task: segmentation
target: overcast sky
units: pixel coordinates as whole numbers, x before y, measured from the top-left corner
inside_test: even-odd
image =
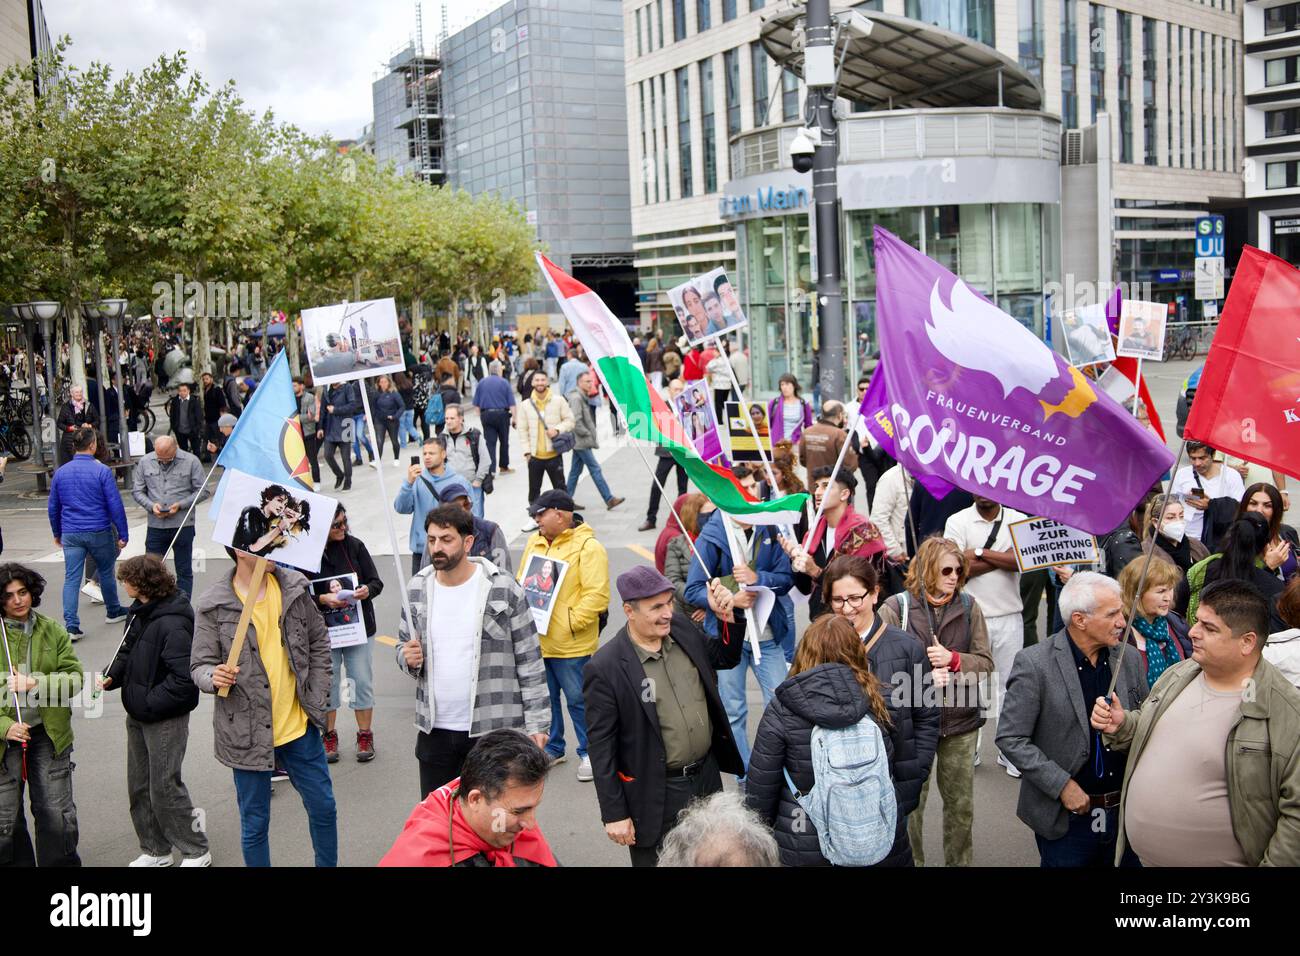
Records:
[[[95,61],[111,63],[115,73],[140,70],[162,54],[186,50],[189,64],[214,87],[234,78],[247,107],[259,113],[271,108],[280,121],[290,122],[314,134],[328,132],[338,139],[355,138],[373,117],[371,84],[389,58],[415,36],[415,0],[219,0],[113,0],[42,0],[52,39],[68,33],[73,41],[68,55],[72,65],[83,66]],[[507,0],[446,0],[451,33]],[[423,0],[425,49],[433,49],[441,22],[440,0]]]

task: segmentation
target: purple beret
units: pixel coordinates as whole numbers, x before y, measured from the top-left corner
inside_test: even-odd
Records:
[[[638,566],[618,576],[616,583],[617,589],[623,602],[629,602],[655,596],[676,590],[673,583],[651,566]]]

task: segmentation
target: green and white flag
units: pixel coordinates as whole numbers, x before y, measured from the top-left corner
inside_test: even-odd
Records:
[[[696,487],[722,511],[752,525],[795,525],[803,512],[808,496],[804,494],[789,495],[769,501],[759,501],[747,494],[729,469],[705,462],[696,451],[674,414],[648,380],[640,359],[624,326],[610,311],[598,295],[537,252],[537,260],[559,304],[589,358],[593,362],[611,395],[619,404],[634,438],[667,448],[676,462],[683,467]]]

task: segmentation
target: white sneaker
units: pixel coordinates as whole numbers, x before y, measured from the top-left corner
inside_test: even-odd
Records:
[[[577,780],[581,782],[589,782],[593,780],[594,776],[589,755],[581,758],[579,766],[577,770]]]
[[[977,767],[980,766],[981,760],[980,755],[978,750],[976,750],[973,763],[973,766]]]
[[[395,468],[402,468],[402,462],[398,459],[394,459],[391,465]]]
[[[209,851],[201,856],[193,858],[183,858],[179,867],[210,867],[212,864],[212,859]]]
[[[1022,776],[1020,771],[1016,768],[999,752],[997,760],[997,764],[1005,768],[1009,777],[1017,779]]]
[[[369,467],[377,469],[381,467],[378,459],[371,459],[368,463]]]
[[[164,856],[156,856],[145,853],[140,856],[127,865],[130,867],[169,867],[173,866],[173,859],[170,853]]]

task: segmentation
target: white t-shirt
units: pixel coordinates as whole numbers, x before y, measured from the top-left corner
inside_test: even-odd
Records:
[[[990,521],[983,519],[973,505],[949,517],[945,526],[944,537],[955,542],[964,550],[984,547],[995,524],[1001,520],[997,535],[988,550],[1005,551],[1013,547],[1009,525],[1024,519],[1025,515],[1005,507]],[[1021,613],[1023,605],[1019,589],[1019,571],[996,570],[969,579],[965,588],[978,602],[985,618]]]
[[[1218,475],[1212,478],[1200,477],[1201,486],[1210,499],[1225,497],[1240,501],[1244,494],[1245,486],[1239,472],[1220,462]],[[1200,540],[1204,519],[1204,510],[1187,505],[1184,509],[1187,522],[1186,536]],[[1171,486],[1171,492],[1184,495],[1196,488],[1193,478],[1193,466],[1189,465],[1180,469],[1174,477]]]
[[[476,564],[473,574],[466,583],[454,587],[441,585],[434,574],[430,621],[437,621],[437,628],[429,634],[433,720],[434,728],[467,732],[471,725],[472,692],[476,676],[473,672],[475,654],[474,643],[479,633],[479,589],[483,583],[483,572]]]

